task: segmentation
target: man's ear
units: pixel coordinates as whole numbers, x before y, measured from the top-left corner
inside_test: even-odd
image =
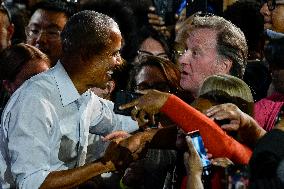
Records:
[[[14,93],[13,92],[13,88],[11,82],[7,80],[3,80],[2,83],[5,90],[10,94]]]
[[[222,58],[219,63],[221,63],[219,68],[221,73],[228,74],[229,74],[232,67],[233,63],[232,61],[226,58]]]

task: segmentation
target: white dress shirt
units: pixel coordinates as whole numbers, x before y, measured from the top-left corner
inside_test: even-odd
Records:
[[[71,169],[85,164],[86,153],[88,144],[88,132],[99,135],[105,135],[117,130],[123,130],[132,132],[138,129],[137,122],[133,121],[130,117],[114,114],[112,102],[101,98],[92,93],[90,90],[81,95],[79,94],[65,70],[59,61],[56,66],[45,72],[37,75],[28,80],[13,94],[3,112],[1,122],[0,137],[1,143],[1,177],[2,187],[7,189],[15,179],[18,188],[30,189],[39,188],[49,173],[55,171]],[[9,177],[12,172],[13,180]],[[3,161],[6,165],[2,165]]]

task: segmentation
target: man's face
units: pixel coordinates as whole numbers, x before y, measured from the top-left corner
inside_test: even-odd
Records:
[[[62,12],[56,12],[39,9],[35,11],[35,12],[32,16],[26,30],[27,38],[27,43],[36,47],[46,54],[47,54],[50,59],[51,59],[52,65],[55,65],[57,61],[60,57],[62,49],[60,37],[60,33],[65,25],[67,21],[67,19],[66,15]]]
[[[184,48],[185,46],[185,52],[179,57],[178,61],[180,66],[181,72],[181,79],[180,83],[181,87],[187,91],[191,92],[194,97],[196,97],[198,92],[206,77],[214,74],[223,73],[227,75],[228,69],[224,70],[220,61],[222,60],[218,54],[216,46],[217,42],[216,40],[217,36],[217,32],[211,29],[204,28],[200,29],[188,30],[187,40],[175,41],[178,43],[182,44],[182,41],[185,41]]]
[[[1,12],[0,13],[0,51],[4,50],[5,49],[11,44],[11,40],[13,32],[13,27],[9,22],[7,16]]]
[[[120,55],[121,44],[122,38],[121,34],[118,28],[114,27],[111,29],[111,33],[110,38],[106,47],[100,54],[94,56],[88,65],[86,65],[84,78],[81,80],[85,80],[81,83],[85,85],[84,88],[89,88],[96,87],[104,89],[106,86],[108,81],[111,80],[111,76],[113,72],[113,70],[122,64],[122,59]]]
[[[284,19],[284,0],[282,4],[279,0],[279,2],[276,2],[276,4],[273,10],[270,9],[272,8],[269,8],[268,4],[272,3],[270,1],[272,0],[268,0],[268,2],[263,4],[261,10],[260,8],[260,12],[264,17],[264,29],[270,29],[277,32],[284,33],[284,23],[283,25]]]

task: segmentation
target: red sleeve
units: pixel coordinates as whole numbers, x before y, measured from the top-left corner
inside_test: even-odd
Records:
[[[200,112],[177,97],[172,94],[161,109],[160,111],[164,113],[182,129],[186,132],[194,131],[195,130],[199,130],[204,142],[205,146],[211,154],[215,157],[226,157],[230,159],[235,163],[243,164],[247,164],[252,154],[252,152],[250,148],[240,143],[228,135],[212,120],[205,115]]]

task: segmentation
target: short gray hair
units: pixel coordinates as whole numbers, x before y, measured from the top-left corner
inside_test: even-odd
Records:
[[[201,28],[205,28],[214,29],[217,33],[217,48],[219,55],[220,55],[229,59],[234,63],[230,71],[231,75],[241,78],[243,78],[244,73],[247,61],[248,49],[244,33],[236,26],[229,21],[221,17],[213,15],[205,15],[205,16],[196,14],[192,21],[192,27],[197,29]]]

